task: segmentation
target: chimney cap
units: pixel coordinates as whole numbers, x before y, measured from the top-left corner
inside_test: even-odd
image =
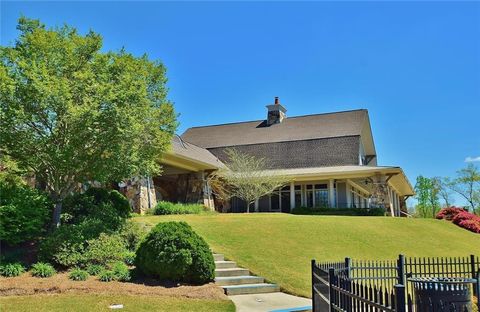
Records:
[[[279,99],[278,95],[277,97],[276,95],[274,102],[275,105],[279,105],[280,104]]]

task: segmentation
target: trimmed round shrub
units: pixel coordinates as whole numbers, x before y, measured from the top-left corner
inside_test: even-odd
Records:
[[[125,246],[124,240],[118,235],[109,235],[102,233],[98,238],[88,241],[88,246],[84,255],[84,261],[87,263],[92,263],[96,264],[105,265],[111,262],[116,261],[123,261],[128,251]]]
[[[209,282],[213,280],[215,266],[213,257],[208,245],[186,222],[166,222],[157,224],[146,237],[140,245],[135,262],[138,269],[145,274],[153,276],[163,280],[168,280],[181,281],[201,284]]]
[[[74,268],[69,274],[69,279],[73,280],[74,281],[84,281],[88,279],[89,273],[86,271],[78,268]]]
[[[47,195],[39,191],[26,186],[12,185],[4,183],[0,183],[0,240],[10,245],[14,245],[37,238],[44,233],[49,220],[52,209],[52,204]]]
[[[86,271],[91,275],[96,276],[100,274],[103,270],[105,270],[104,266],[96,264],[90,264],[86,266]]]
[[[15,277],[20,275],[25,272],[25,268],[21,263],[15,262],[17,263],[9,263],[0,265],[0,275],[6,277]]]
[[[30,270],[31,274],[36,277],[45,278],[53,276],[56,272],[56,271],[52,265],[48,263],[40,262],[36,262],[38,263],[33,264]]]
[[[116,279],[115,274],[116,273],[111,270],[102,270],[98,275],[98,279],[103,282],[108,282],[113,281]]]

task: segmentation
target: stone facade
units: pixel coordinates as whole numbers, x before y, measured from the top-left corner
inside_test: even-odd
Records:
[[[146,212],[149,209],[155,207],[157,203],[157,199],[153,181],[151,177],[137,177],[126,181],[121,182],[118,184],[120,192],[125,195],[129,202],[134,212],[142,214]]]

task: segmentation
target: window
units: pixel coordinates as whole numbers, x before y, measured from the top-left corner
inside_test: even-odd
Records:
[[[302,198],[301,185],[296,185],[294,189],[295,189],[295,207],[301,207],[302,205]]]

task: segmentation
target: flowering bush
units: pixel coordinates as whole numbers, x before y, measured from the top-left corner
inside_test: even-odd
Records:
[[[480,233],[480,217],[467,211],[462,208],[454,207],[448,207],[450,208],[445,208],[440,211],[436,216],[437,219],[443,219],[451,221],[455,224],[463,228],[475,233]]]
[[[475,233],[479,233],[480,235],[480,220],[462,220],[458,225],[463,228]]]
[[[466,211],[462,208],[451,206],[453,207],[444,208],[439,211],[436,216],[436,219],[443,219],[451,221],[456,215],[462,212],[464,212]]]
[[[457,214],[452,220],[453,223],[459,225],[464,221],[467,220],[472,220],[478,222],[480,222],[480,217],[466,211],[464,211],[462,212]]]

